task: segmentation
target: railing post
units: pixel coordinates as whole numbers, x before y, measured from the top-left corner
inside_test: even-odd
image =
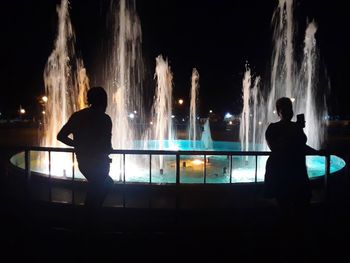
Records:
[[[49,164],[48,162],[49,172],[49,178],[51,182],[51,152],[49,149],[48,154],[48,160]]]
[[[122,154],[122,158],[123,164],[122,162],[123,172],[123,208],[127,207],[126,206],[125,189],[126,191],[125,187],[126,188],[125,171],[125,153]]]
[[[152,181],[152,154],[150,154],[149,157],[149,182],[151,185]]]
[[[74,152],[72,152],[72,184],[73,182],[72,189],[72,205],[74,205],[75,201],[75,186],[74,182],[75,178],[75,169],[74,165],[75,163]]]
[[[180,184],[180,156],[177,152],[176,157],[176,183],[177,185]]]
[[[75,163],[74,152],[72,152],[72,181],[76,180],[75,179],[75,169],[74,165]]]
[[[230,175],[229,182],[231,185],[232,181],[232,174],[233,166],[232,153],[230,156],[230,167],[229,165],[230,169]]]
[[[257,171],[258,161],[258,155],[255,155],[255,167],[254,182],[254,197],[253,195],[254,201],[253,199],[254,208],[256,207],[257,199],[258,186],[257,183],[257,173],[258,169]]]
[[[126,179],[125,166],[125,153],[121,156],[123,156],[123,166],[122,164],[123,168],[123,179],[124,185],[126,183]]]
[[[26,149],[25,149],[24,153],[25,169],[25,176],[28,181],[30,180],[31,171],[30,164],[30,150]]]
[[[49,171],[49,201],[52,202],[52,184],[51,180],[52,182],[51,177],[51,152],[49,149],[48,153]]]
[[[149,184],[151,185],[152,183],[152,154],[149,154]],[[148,202],[149,208],[152,208],[152,191],[151,187],[150,187],[148,191]]]
[[[179,201],[180,195],[180,188],[179,190],[180,184],[180,157],[179,153],[176,153],[176,190],[175,188],[176,192],[176,209],[177,211],[180,207],[180,199]]]
[[[326,162],[325,163],[325,175],[324,180],[325,196],[325,201],[327,202],[329,199],[329,181],[328,183],[330,172],[330,156],[328,153],[325,157]]]
[[[206,168],[206,155],[204,155],[204,184],[206,184],[207,173]]]
[[[258,167],[257,169],[258,163],[258,155],[255,155],[255,174],[254,181],[255,179],[255,184],[257,184],[257,173]]]
[[[345,159],[344,157],[345,161],[346,180],[349,181],[350,177],[350,173],[349,164],[350,164],[349,159],[349,154],[346,154]]]

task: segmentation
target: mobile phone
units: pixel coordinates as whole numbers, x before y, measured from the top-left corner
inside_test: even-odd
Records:
[[[305,118],[304,114],[298,114],[297,117],[297,123],[299,123],[304,129],[305,125]]]

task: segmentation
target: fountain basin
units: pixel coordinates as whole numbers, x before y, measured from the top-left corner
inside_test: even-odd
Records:
[[[244,156],[241,152],[237,155],[240,150],[240,143],[223,141],[214,141],[211,149],[205,149],[203,142],[199,141],[194,142],[186,140],[174,140],[172,141],[164,141],[162,144],[163,149],[169,151],[174,151],[163,155],[151,151],[159,149],[159,141],[148,141],[146,144],[142,141],[135,141],[134,146],[137,150],[142,145],[146,146],[147,151],[136,151],[123,153],[114,153],[110,155],[113,160],[111,166],[110,176],[117,182],[138,183],[173,184],[176,183],[176,154],[179,154],[179,182],[186,184],[201,184],[205,183],[212,184],[247,183],[260,182],[264,182],[265,164],[268,156]],[[44,177],[50,177],[65,180],[85,180],[84,176],[80,173],[76,162],[72,163],[73,155],[69,152],[51,152],[51,163],[49,167],[48,158],[49,153],[43,147],[43,151],[31,151],[30,156],[30,171]],[[326,169],[326,159],[322,156],[306,156],[307,169],[310,179],[316,179],[325,175]],[[345,161],[338,156],[332,155],[330,158],[330,173],[334,174],[345,168]],[[24,152],[20,152],[10,159],[11,164],[22,169],[25,169]],[[162,171],[159,167],[159,161],[161,155],[163,162]]]

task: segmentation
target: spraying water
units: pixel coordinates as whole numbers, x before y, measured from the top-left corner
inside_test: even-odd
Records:
[[[163,58],[160,54],[156,59],[155,79],[157,81],[154,101],[152,109],[152,116],[153,124],[151,127],[151,131],[145,136],[149,137],[144,141],[147,141],[151,139],[156,140],[157,145],[157,149],[162,150],[166,148],[164,141],[169,142],[168,147],[171,147],[171,143],[175,138],[174,131],[172,123],[172,100],[173,80],[173,76],[169,66],[168,61],[163,59]],[[160,169],[163,169],[163,165],[164,163],[162,154],[160,155],[159,164]]]
[[[113,123],[112,134],[112,144],[114,149],[129,149],[133,148],[133,142],[137,136],[136,128],[135,122],[140,120],[143,116],[142,89],[143,69],[141,45],[142,41],[142,34],[140,21],[136,11],[136,5],[134,0],[123,0],[117,1],[111,0],[109,11],[107,24],[108,38],[106,50],[106,62],[104,66],[102,83],[106,89],[108,97],[108,105],[107,112],[111,117]],[[111,167],[111,176],[114,177],[118,174],[121,181],[123,166],[123,161],[122,156],[117,155],[113,155],[113,161]]]
[[[306,30],[304,42],[304,56],[301,69],[301,73],[299,75],[299,86],[304,88],[296,91],[297,97],[298,98],[295,103],[296,114],[301,113],[305,113],[305,117],[307,124],[305,128],[305,132],[308,137],[308,143],[317,148],[321,147],[325,134],[325,129],[322,120],[327,113],[327,108],[325,103],[323,100],[321,107],[317,107],[316,99],[317,97],[317,83],[318,85],[317,71],[318,67],[317,62],[318,56],[315,35],[317,28],[316,22],[312,21],[308,26]]]
[[[259,126],[263,124],[262,123],[261,121],[257,121],[261,119],[261,116],[258,117],[259,114],[262,114],[258,111],[260,107],[259,107],[258,101],[259,93],[260,81],[260,76],[256,77],[254,81],[254,85],[251,93],[251,97],[253,101],[253,113],[252,111],[253,117],[253,140],[252,138],[253,146],[253,150],[255,151],[259,150],[256,139],[256,132]]]
[[[260,120],[262,116],[260,114],[259,110],[258,97],[260,81],[260,77],[256,77],[252,87],[252,80],[251,71],[248,65],[246,65],[246,69],[242,83],[243,89],[243,103],[242,118],[242,122],[240,126],[240,137],[241,147],[242,151],[258,150],[256,138],[257,136],[257,131],[260,125],[262,124]],[[249,157],[247,155],[246,159]]]
[[[74,48],[75,42],[75,37],[68,11],[69,5],[67,0],[62,0],[61,5],[57,7],[58,19],[58,28],[57,37],[54,45],[54,49],[48,59],[44,72],[45,93],[47,94],[48,100],[45,106],[45,129],[46,133],[40,145],[55,147],[64,145],[56,140],[57,134],[61,128],[67,121],[71,114],[75,111],[85,107],[87,89],[89,85],[89,81],[87,77],[83,62],[76,57]],[[68,167],[63,168],[68,170],[71,160],[61,163],[66,163]],[[52,158],[59,158],[57,154],[52,156]],[[54,163],[59,164],[56,160]],[[54,166],[52,170],[56,169]],[[62,168],[56,168],[62,170]]]
[[[272,66],[271,71],[271,87],[265,94],[258,89],[260,77],[255,78],[254,87],[251,87],[251,80],[248,84],[248,78],[250,78],[250,69],[247,68],[243,83],[243,102],[242,121],[240,130],[241,146],[243,150],[248,150],[248,140],[252,141],[254,145],[263,144],[262,149],[266,150],[267,146],[265,142],[264,135],[266,129],[269,123],[278,121],[278,117],[275,110],[275,103],[278,98],[283,97],[288,97],[292,99],[294,111],[295,115],[301,113],[305,113],[306,125],[305,132],[308,137],[308,144],[316,149],[320,147],[324,138],[324,128],[321,120],[326,112],[326,107],[325,102],[321,105],[317,103],[317,71],[318,67],[317,62],[317,49],[315,35],[317,28],[315,21],[308,24],[305,32],[303,56],[301,65],[298,65],[294,54],[294,33],[293,0],[280,0],[279,4],[274,13],[273,18],[274,27],[273,40]],[[254,118],[247,118],[249,114]]]
[[[201,138],[201,140],[204,146],[204,149],[208,150],[213,149],[213,141],[211,135],[211,131],[210,127],[209,118],[207,118],[203,126],[203,130]]]
[[[143,120],[143,101],[142,90],[143,72],[141,46],[141,27],[134,0],[122,0],[117,3],[112,0],[110,5],[108,26],[109,40],[107,46],[105,64],[102,75],[103,83],[108,95],[108,105],[107,112],[111,117],[113,122],[112,139],[112,144],[115,149],[128,149],[132,148],[136,136],[135,127],[132,122],[131,113],[139,119]],[[49,99],[46,110],[46,124],[45,129],[47,133],[43,141],[42,146],[65,146],[56,140],[57,133],[66,122],[73,112],[85,107],[85,98],[89,83],[82,61],[76,58],[74,49],[75,38],[70,19],[67,0],[63,0],[57,10],[59,16],[58,23],[58,33],[54,49],[48,60],[44,73],[46,92]],[[150,133],[146,133],[147,140],[152,138],[159,141],[159,149],[165,149],[164,140],[171,140],[175,137],[171,121],[172,91],[172,74],[167,62],[160,55],[156,60],[157,64],[156,69],[157,86],[155,100],[153,108],[155,123]],[[114,155],[111,167],[111,175],[114,179],[118,173],[121,180],[123,166],[122,156]],[[71,155],[65,161],[54,162],[68,167],[63,170],[71,170]]]
[[[106,57],[106,63],[104,71],[104,83],[109,99],[107,112],[112,117],[113,125],[112,135],[113,133],[112,144],[115,149],[128,149],[132,147],[135,136],[132,121],[128,116],[135,116],[135,113],[140,119],[143,112],[142,93],[142,82],[143,74],[141,44],[142,38],[140,22],[136,12],[136,8],[135,1],[120,0],[119,4],[112,1],[109,12],[109,19],[108,23],[111,36],[109,40]]]
[[[251,77],[251,73],[249,68],[247,66],[247,69],[244,75],[242,86],[243,86],[243,102],[242,119],[242,123],[240,126],[240,135],[242,151],[248,151],[249,141],[250,120],[250,104],[249,106],[250,98],[250,93]]]
[[[190,111],[189,128],[188,137],[191,142],[193,148],[197,147],[196,146],[197,134],[197,102],[198,98],[199,80],[199,75],[198,71],[194,68],[192,72],[191,82],[190,105]]]

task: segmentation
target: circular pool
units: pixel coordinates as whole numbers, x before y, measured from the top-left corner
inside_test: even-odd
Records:
[[[240,143],[223,141],[213,141],[211,148],[206,148],[202,141],[175,140],[171,141],[165,141],[161,144],[157,141],[138,141],[134,142],[134,149],[148,149],[145,151],[119,151],[110,155],[112,159],[110,175],[116,182],[137,183],[153,183],[157,184],[176,183],[176,166],[179,165],[179,182],[187,184],[200,184],[204,183],[213,184],[240,183],[263,182],[267,155],[260,155],[256,156],[246,155],[240,151]],[[62,152],[48,151],[43,148],[39,150],[32,150],[30,153],[30,171],[44,177],[50,177],[65,180],[85,180],[78,168],[74,157],[71,152]],[[326,169],[326,159],[322,156],[307,156],[306,161],[309,177],[312,179],[318,178],[325,175]],[[345,167],[345,161],[339,157],[332,155],[330,158],[330,173],[333,174],[339,171]],[[12,156],[10,161],[14,166],[24,169],[25,165],[24,151]],[[159,151],[153,152],[160,149],[169,151],[165,154]]]

